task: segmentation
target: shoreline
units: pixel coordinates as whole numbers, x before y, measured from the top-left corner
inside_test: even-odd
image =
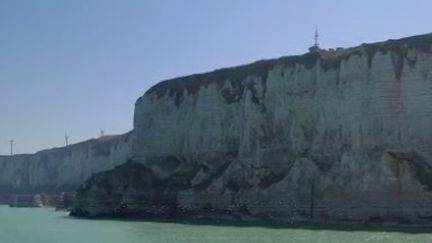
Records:
[[[73,219],[94,220],[106,220],[130,222],[142,222],[178,224],[204,226],[224,226],[239,227],[243,228],[254,227],[274,229],[297,229],[320,230],[356,231],[376,231],[410,233],[432,233],[432,223],[427,223],[423,224],[415,223],[411,224],[407,223],[389,222],[366,222],[344,221],[324,221],[312,220],[314,221],[299,220],[290,222],[278,220],[270,220],[268,221],[255,219],[251,220],[234,220],[226,218],[222,219],[200,218],[159,218],[131,217],[99,216],[95,217],[75,216],[71,216],[69,213],[68,217]]]
[[[50,206],[38,207],[11,207],[6,204],[0,204],[0,207],[8,208],[12,210],[27,209],[50,209],[52,213],[65,213],[64,218],[74,220],[102,221],[135,222],[159,223],[204,226],[251,228],[286,229],[322,230],[337,231],[348,231],[352,232],[357,231],[382,232],[415,233],[432,233],[432,223],[419,224],[415,223],[411,224],[394,222],[381,222],[381,223],[346,221],[294,221],[290,222],[273,220],[269,221],[261,220],[233,220],[227,219],[196,218],[164,218],[126,217],[104,216],[93,217],[75,216],[71,216],[69,210],[58,210],[54,207]]]

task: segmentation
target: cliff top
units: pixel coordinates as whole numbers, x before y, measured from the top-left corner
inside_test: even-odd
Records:
[[[292,56],[286,56],[275,59],[262,60],[249,64],[233,67],[220,69],[210,72],[182,77],[172,79],[160,82],[149,89],[145,94],[156,93],[159,97],[164,95],[169,90],[171,95],[177,94],[181,95],[185,89],[190,93],[195,94],[201,87],[212,83],[216,83],[221,86],[228,80],[235,81],[239,81],[251,76],[261,77],[264,81],[269,71],[276,65],[293,66],[297,64],[302,65],[309,69],[313,68],[319,59],[321,67],[325,70],[338,68],[343,60],[347,59],[352,55],[367,55],[369,67],[372,65],[372,58],[378,52],[386,53],[390,51],[398,53],[399,56],[405,57],[407,49],[416,49],[423,52],[431,52],[432,33],[404,38],[395,40],[391,39],[383,42],[379,42],[368,44],[363,44],[359,46],[350,48],[333,50],[323,50],[318,52]],[[396,71],[396,76],[400,76],[400,72]]]
[[[50,153],[59,152],[57,153],[62,153],[70,149],[75,149],[91,147],[97,146],[103,144],[111,143],[115,143],[120,139],[128,139],[131,135],[132,131],[127,132],[127,133],[119,135],[105,135],[101,137],[97,138],[93,138],[68,145],[69,146],[55,147],[38,151],[34,153],[17,154],[11,155],[0,155],[0,160],[3,159],[7,159],[11,157],[19,157],[26,158],[30,156],[33,156],[37,154]]]

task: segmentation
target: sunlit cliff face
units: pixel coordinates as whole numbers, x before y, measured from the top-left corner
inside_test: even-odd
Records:
[[[173,186],[161,187],[175,199],[175,208],[181,213],[204,214],[219,213],[242,217],[275,218],[282,220],[304,219],[371,220],[397,220],[420,221],[431,213],[429,209],[432,168],[430,142],[432,131],[432,112],[429,108],[432,98],[431,84],[432,58],[430,51],[432,36],[427,35],[333,51],[324,51],[266,61],[162,82],[152,88],[136,102],[132,148],[132,158],[153,171],[154,176]],[[126,188],[122,202],[134,204],[135,193]],[[99,215],[98,207],[86,208],[85,204],[81,207],[92,215]],[[97,191],[105,191],[102,186],[93,185]],[[416,207],[420,202],[424,207]]]
[[[44,193],[58,194],[64,191],[73,191],[94,173],[110,169],[117,165],[124,163],[130,157],[130,133],[119,136],[105,136],[98,139],[94,139],[65,147],[46,150],[34,154],[7,156],[0,156],[0,200],[2,195]]]

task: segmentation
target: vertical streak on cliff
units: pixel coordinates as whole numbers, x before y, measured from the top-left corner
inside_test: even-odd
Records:
[[[315,199],[315,181],[312,179],[310,182],[310,210],[309,214],[311,219],[314,218]]]

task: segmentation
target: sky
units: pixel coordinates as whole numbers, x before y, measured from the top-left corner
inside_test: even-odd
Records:
[[[107,134],[122,134],[132,129],[134,104],[137,98],[153,85],[162,80],[195,73],[201,73],[224,67],[249,63],[257,60],[304,53],[313,43],[313,36],[316,26],[320,33],[320,44],[323,48],[346,47],[372,42],[432,32],[430,11],[432,2],[427,0],[274,0],[0,0],[0,154],[10,154],[9,140],[14,139],[14,153],[31,153],[44,149],[63,146],[65,142],[64,135],[68,134],[71,144],[99,136],[101,128]]]

